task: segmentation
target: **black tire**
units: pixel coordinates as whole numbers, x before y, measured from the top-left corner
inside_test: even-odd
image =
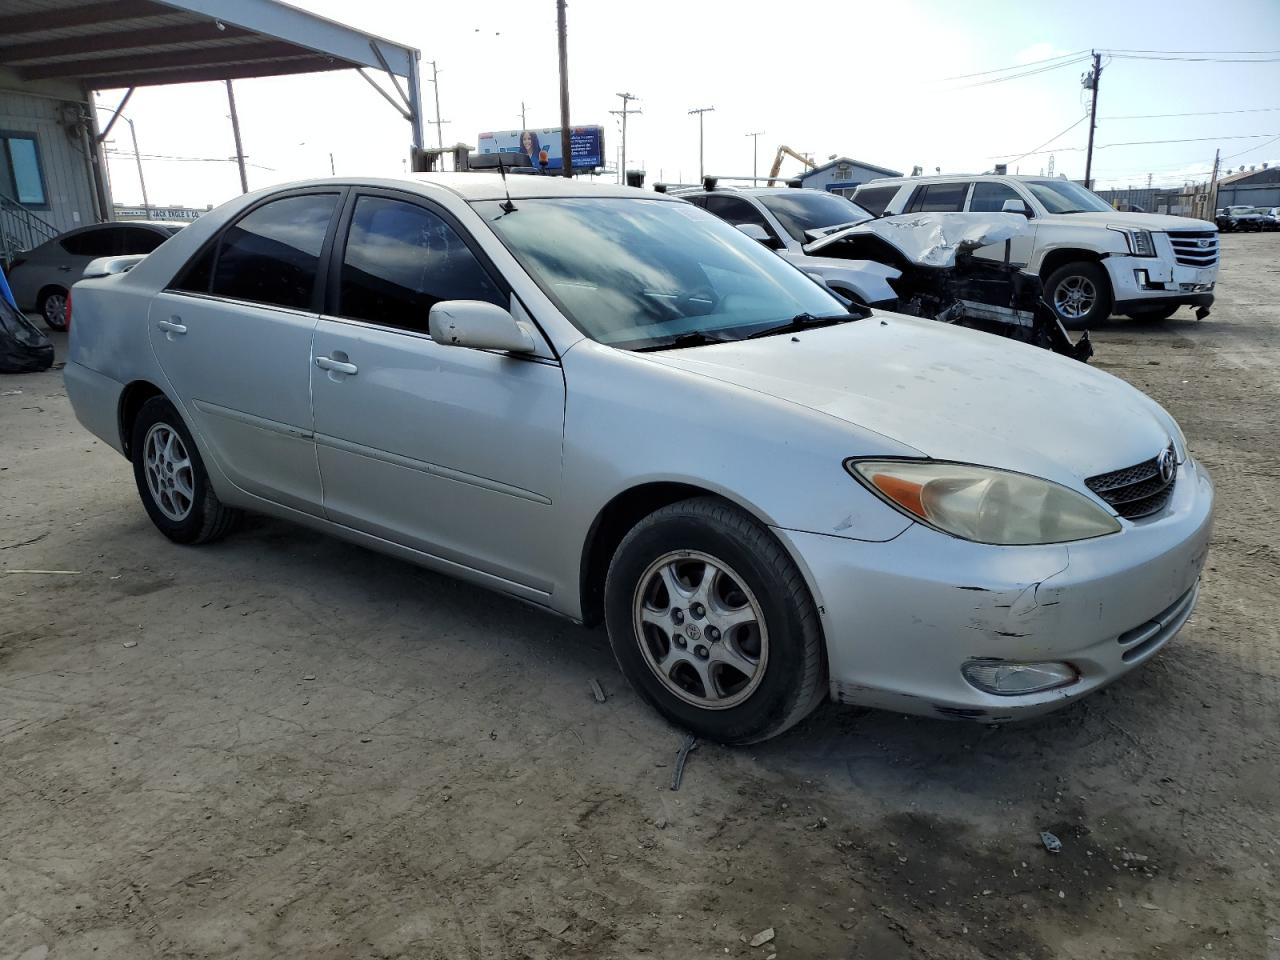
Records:
[[[730,745],[748,744],[773,737],[800,721],[826,698],[827,688],[825,653],[818,612],[800,571],[780,543],[763,524],[724,500],[707,496],[678,502],[650,514],[626,535],[612,558],[605,583],[605,618],[615,658],[634,689],[669,721],[701,738]],[[741,701],[716,709],[688,702],[666,685],[646,658],[655,640],[637,627],[633,614],[652,565],[683,550],[712,557],[754,594],[767,634],[766,656],[758,656],[759,679],[740,686]],[[728,642],[728,630],[714,641],[709,627],[714,615],[709,613],[703,624],[703,643]],[[674,631],[686,630],[696,615],[695,606],[689,606],[689,621]],[[680,640],[696,649],[697,634]],[[672,677],[681,668],[677,665],[667,672]]]
[[[1104,321],[1111,315],[1112,295],[1108,277],[1103,267],[1098,264],[1086,261],[1080,261],[1067,264],[1051,273],[1044,285],[1044,299],[1061,321],[1065,328],[1073,330],[1083,330]],[[1074,282],[1081,281],[1091,286],[1094,292],[1089,310],[1082,315],[1064,315],[1058,299],[1059,288]]]
[[[231,531],[240,517],[240,511],[224,506],[212,488],[195,442],[178,412],[166,398],[157,395],[143,404],[132,425],[130,448],[139,495],[152,522],[168,539],[181,544],[202,544],[220,539]],[[183,515],[176,517],[166,514],[166,508],[177,514],[173,501],[165,503],[154,494],[148,481],[148,437],[156,427],[165,428],[178,436],[189,467],[181,469],[184,486],[192,491],[191,497],[181,497],[188,507]],[[156,431],[156,438],[163,437],[163,431]]]
[[[58,287],[51,287],[41,291],[37,300],[36,309],[50,329],[61,332],[67,331],[68,327],[65,310],[68,294],[66,289]]]
[[[1129,318],[1136,321],[1159,322],[1169,319],[1179,309],[1178,305],[1167,305],[1156,309],[1145,311],[1132,312],[1128,314]]]

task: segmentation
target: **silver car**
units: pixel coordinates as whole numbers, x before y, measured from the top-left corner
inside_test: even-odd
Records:
[[[16,257],[7,274],[19,309],[40,314],[51,330],[66,330],[67,291],[92,261],[103,257],[148,254],[182,228],[183,224],[146,221],[97,223],[66,232]]]
[[[852,315],[821,285],[708,212],[664,196],[549,177],[510,177],[448,173],[404,179],[328,179],[248,194],[203,217],[149,257],[97,262],[76,288],[65,384],[80,422],[132,461],[138,492],[155,526],[176,543],[204,543],[226,534],[244,509],[283,517],[511,595],[581,623],[605,621],[620,667],[640,694],[677,725],[724,743],[750,743],[780,733],[825,699],[990,722],[1039,714],[1105,685],[1155,655],[1191,615],[1210,537],[1213,487],[1169,414],[1125,382],[1087,366],[1002,338],[886,312]]]

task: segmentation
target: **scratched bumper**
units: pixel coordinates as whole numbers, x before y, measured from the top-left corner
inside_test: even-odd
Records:
[[[1154,518],[1124,523],[1121,533],[1067,545],[1004,547],[971,544],[915,524],[889,543],[868,543],[797,531],[777,530],[802,566],[822,608],[833,699],[843,702],[925,715],[995,721],[1029,717],[1048,712],[1103,686],[1149,659],[1178,632],[1193,610],[1211,533],[1213,490],[1208,474],[1192,459],[1182,464],[1170,504]],[[983,658],[1016,661],[1065,661],[1075,666],[1080,678],[1068,686],[1029,695],[997,696],[973,688],[960,673],[964,661]]]

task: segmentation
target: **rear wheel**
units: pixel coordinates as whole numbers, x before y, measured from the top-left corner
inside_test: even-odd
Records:
[[[1096,263],[1081,261],[1068,264],[1054,271],[1045,282],[1044,298],[1067,329],[1081,330],[1105,321],[1110,316],[1112,301],[1109,283],[1105,270]]]
[[[686,500],[664,508],[644,519],[623,539],[610,564],[605,587],[605,611],[610,640],[621,669],[641,696],[672,722],[703,738],[730,744],[747,744],[777,735],[805,717],[826,695],[826,672],[818,613],[798,568],[770,531],[744,512],[715,497]]]
[[[68,291],[59,287],[53,287],[42,291],[37,302],[37,311],[43,317],[44,321],[49,328],[56,331],[64,331],[68,328],[67,317],[67,305]]]
[[[144,506],[153,523],[165,536],[177,543],[196,544],[214,541],[229,533],[239,517],[239,511],[223,505],[212,488],[195,443],[177,411],[165,397],[150,398],[140,409],[132,427],[131,448],[136,484]]]

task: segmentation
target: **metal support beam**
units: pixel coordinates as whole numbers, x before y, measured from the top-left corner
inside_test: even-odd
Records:
[[[220,31],[212,21],[185,26],[169,26],[128,31],[124,36],[117,32],[99,32],[91,35],[15,44],[0,47],[0,62],[14,64],[29,60],[39,60],[54,56],[67,56],[102,53],[113,53],[122,49],[146,51],[150,48],[165,48],[184,43],[235,38],[249,35],[248,31],[232,26],[224,25]]]
[[[243,194],[248,192],[246,168],[235,100],[232,79],[226,79],[226,86],[230,109],[230,114],[236,150],[236,157]]]
[[[412,143],[414,148],[421,149],[424,145],[424,126],[421,99],[420,54],[415,50],[413,54],[408,82],[411,116],[408,118],[412,129]]]
[[[109,77],[115,74],[131,75],[141,70],[153,70],[222,64],[232,62],[241,64],[257,61],[271,61],[300,54],[298,46],[287,42],[240,43],[230,46],[193,50],[180,50],[140,55],[134,54],[113,57],[64,60],[49,64],[17,68],[19,75],[28,80],[90,76]]]
[[[173,12],[171,8],[144,0],[108,0],[104,2],[82,4],[33,12],[0,16],[0,36],[15,37],[24,34],[42,32],[66,27],[97,26],[104,23],[165,15]]]
[[[375,56],[384,71],[390,79],[396,91],[400,96],[406,107],[411,109],[411,105],[410,100],[401,86],[399,79],[392,70],[383,54],[378,47],[376,41],[370,40],[370,46]]]
[[[141,69],[128,75],[90,76],[83,79],[84,85],[91,90],[119,88],[126,85],[151,86],[257,77],[328,71],[353,68],[353,64],[319,56],[300,56],[224,66],[213,65],[188,69],[178,68],[155,70]]]
[[[413,123],[413,118],[409,112],[404,109],[395,99],[365,72],[364,68],[357,68],[357,73],[366,80],[374,90],[375,90],[407,121]]]
[[[129,87],[121,101],[112,114],[107,126],[96,136],[95,141],[98,145],[105,141],[115,123],[119,119],[124,108],[134,92],[135,87]]]

